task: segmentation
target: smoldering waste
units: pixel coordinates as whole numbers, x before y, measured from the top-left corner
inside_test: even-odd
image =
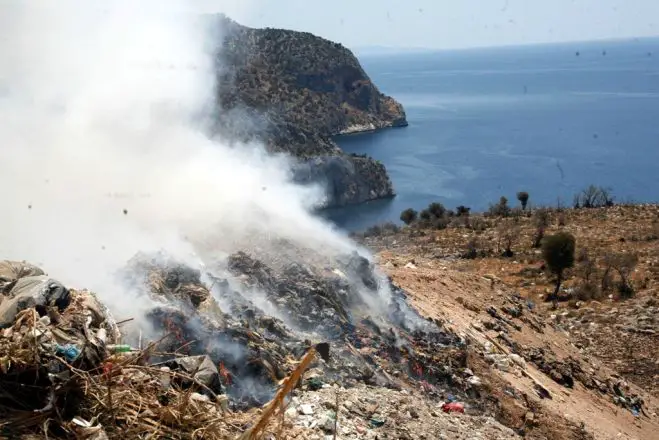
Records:
[[[7,436],[48,432],[52,436],[142,436],[150,433],[175,438],[226,438],[242,431],[254,420],[249,410],[267,403],[312,345],[325,340],[331,346],[330,360],[317,359],[299,387],[316,391],[333,383],[349,388],[363,383],[396,389],[412,384],[439,398],[458,379],[455,373],[466,366],[466,348],[464,342],[435,323],[423,319],[407,305],[405,293],[377,274],[372,263],[355,252],[326,264],[303,264],[292,261],[271,264],[241,251],[230,256],[217,270],[190,267],[163,255],[136,255],[121,274],[136,292],[142,292],[153,304],[147,314],[152,341],[117,322],[93,292],[66,288],[37,267],[21,261],[0,263],[0,432]]]

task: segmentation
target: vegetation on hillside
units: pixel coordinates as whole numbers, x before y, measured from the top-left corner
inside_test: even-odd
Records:
[[[580,203],[578,208],[544,207],[509,208],[507,198],[502,197],[484,213],[471,213],[470,209],[462,205],[453,211],[436,202],[418,212],[411,208],[404,210],[400,217],[407,225],[401,230],[412,239],[430,240],[435,236],[451,237],[455,254],[464,259],[495,259],[522,260],[532,265],[521,272],[528,274],[544,273],[547,280],[554,279],[552,288],[544,299],[565,302],[599,300],[606,296],[624,299],[634,296],[647,282],[638,280],[635,274],[639,261],[639,252],[635,250],[611,250],[591,241],[582,241],[575,232],[581,227],[574,224],[574,218],[606,218],[608,209],[614,209],[610,190],[591,186],[578,193],[574,199],[586,200],[586,204]],[[620,238],[620,243],[638,243],[641,247],[659,240],[659,213],[649,227],[638,225],[634,234],[626,238]],[[360,235],[365,238],[384,237],[402,232],[399,227],[391,223],[372,227]],[[593,227],[592,233],[598,233],[598,227]],[[522,199],[528,200],[525,194]]]
[[[225,18],[224,26],[226,30],[221,51],[218,94],[220,106],[231,116],[231,110],[246,111],[259,127],[251,126],[245,133],[260,128],[272,148],[305,157],[336,152],[336,145],[328,138],[355,126],[372,126],[373,129],[407,124],[402,106],[390,97],[383,95],[371,81],[352,52],[341,45],[305,32],[269,28],[257,29],[245,27]]]

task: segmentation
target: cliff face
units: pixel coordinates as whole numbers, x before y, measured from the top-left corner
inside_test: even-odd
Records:
[[[218,99],[223,111],[219,121],[219,129],[243,140],[255,137],[264,142],[272,152],[287,152],[300,159],[301,164],[296,170],[298,180],[304,182],[320,182],[328,185],[328,206],[340,206],[393,195],[392,185],[384,167],[373,159],[345,155],[330,137],[337,135],[407,125],[404,110],[393,98],[383,95],[371,81],[353,54],[343,46],[307,33],[276,29],[254,29],[242,26],[221,16],[222,27],[225,31],[220,59]],[[250,127],[237,126],[233,117],[237,111],[249,115]]]
[[[321,183],[326,189],[327,199],[326,206],[341,206],[381,198],[390,197],[393,193],[392,184],[383,165],[369,157],[364,157],[341,154],[333,156],[320,156],[301,161],[294,169],[295,180],[300,183]]]

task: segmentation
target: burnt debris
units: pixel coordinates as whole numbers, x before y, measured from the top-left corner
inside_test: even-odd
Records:
[[[263,405],[276,395],[283,380],[297,370],[298,360],[311,350],[319,355],[309,367],[315,371],[297,385],[316,391],[331,383],[351,388],[362,383],[398,389],[407,384],[420,387],[430,396],[442,397],[446,387],[463,388],[458,372],[466,367],[467,349],[459,337],[422,318],[407,304],[404,292],[377,273],[370,261],[354,252],[324,265],[288,261],[273,265],[241,251],[228,257],[223,266],[213,272],[200,264],[198,269],[163,255],[136,255],[121,274],[122,283],[151,305],[145,317],[149,325],[146,334],[125,331],[123,335],[110,313],[92,292],[70,290],[44,275],[40,269],[23,263],[3,262],[1,278],[4,329],[0,334],[0,390],[0,415],[7,419],[0,427],[14,433],[41,429],[41,419],[57,418],[60,431],[51,431],[54,437],[66,435],[73,417],[102,418],[105,429],[127,429],[132,412],[149,411],[144,417],[160,421],[160,412],[166,409],[186,414],[190,393],[194,393],[197,405],[222,403],[223,407],[240,410]],[[122,408],[107,412],[107,401],[120,392],[133,399],[147,399],[140,403],[121,402]],[[130,425],[136,434],[160,424],[152,426]],[[25,420],[22,411],[41,411]],[[126,417],[124,428],[113,421],[117,417]]]

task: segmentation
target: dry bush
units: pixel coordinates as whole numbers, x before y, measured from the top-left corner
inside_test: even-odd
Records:
[[[574,196],[574,200],[573,204],[575,209],[582,208],[593,208],[609,206],[613,206],[613,198],[611,194],[611,190],[607,188],[591,185]]]
[[[374,225],[366,229],[361,235],[363,238],[370,237],[377,237],[395,234],[400,231],[400,227],[392,222],[387,222],[382,224]]]
[[[520,227],[506,222],[501,222],[497,228],[497,253],[500,253],[502,256],[510,258],[514,255],[512,248],[519,238],[520,234]]]
[[[537,249],[541,247],[542,241],[544,237],[545,231],[549,226],[551,218],[549,210],[545,208],[540,208],[535,211],[533,217],[533,222],[535,226],[536,230],[533,236],[533,242],[532,247]]]
[[[462,254],[462,258],[469,259],[476,259],[482,251],[480,250],[481,244],[477,238],[473,236],[468,242],[465,249],[464,253]]]
[[[507,217],[511,214],[511,209],[508,205],[508,201],[506,197],[501,196],[499,202],[493,205],[490,205],[488,212],[488,215],[495,217]]]
[[[617,274],[618,279],[615,285],[621,298],[629,298],[634,296],[635,292],[633,285],[631,283],[631,275],[635,268],[638,262],[638,254],[622,253],[609,253],[604,257],[605,275],[610,275],[613,273]],[[611,280],[607,280],[610,288]]]
[[[475,231],[477,232],[481,232],[485,231],[488,227],[490,227],[489,223],[481,216],[472,216],[470,222],[470,228]]]

